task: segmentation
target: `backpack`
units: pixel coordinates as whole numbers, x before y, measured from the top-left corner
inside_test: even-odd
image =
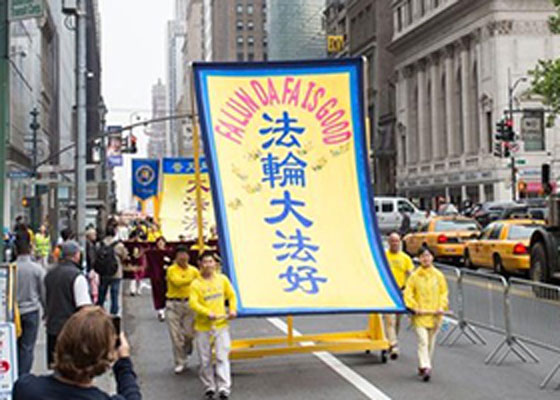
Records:
[[[109,277],[114,276],[118,269],[118,264],[117,257],[115,253],[115,247],[119,242],[111,243],[113,244],[107,245],[102,242],[97,250],[95,259],[93,267],[94,271],[101,276]]]

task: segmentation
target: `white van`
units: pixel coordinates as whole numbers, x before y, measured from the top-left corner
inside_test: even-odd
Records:
[[[375,197],[374,199],[376,215],[379,229],[383,233],[388,233],[392,231],[398,231],[402,222],[401,210],[404,210],[410,217],[410,225],[411,229],[415,229],[418,225],[427,221],[426,212],[420,210],[411,202],[407,199],[402,197]]]

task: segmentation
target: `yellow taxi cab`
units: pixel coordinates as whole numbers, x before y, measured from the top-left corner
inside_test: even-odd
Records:
[[[465,261],[465,266],[473,269],[479,267],[494,269],[496,273],[504,274],[508,271],[528,271],[530,268],[530,258],[529,251],[530,237],[534,230],[545,223],[544,221],[531,219],[512,219],[506,220],[496,221],[485,227],[478,238],[467,242],[464,255]]]
[[[480,230],[480,226],[474,219],[460,216],[442,216],[432,218],[427,222],[420,225],[416,231],[406,235],[403,239],[403,248],[409,255],[416,256],[423,246],[428,247],[434,254],[435,258],[439,260],[446,259],[454,261],[460,261],[464,254],[464,247],[467,240],[478,237]]]

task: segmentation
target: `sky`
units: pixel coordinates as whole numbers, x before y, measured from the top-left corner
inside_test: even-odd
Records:
[[[173,19],[174,0],[100,0],[102,71],[102,94],[108,109],[107,125],[129,125],[132,120],[149,117],[151,113],[151,88],[159,78],[165,83],[166,31],[167,21]],[[131,156],[125,156],[124,166],[115,169],[115,179],[117,186],[118,209],[127,208],[131,201],[131,182],[130,178]],[[147,141],[143,134],[143,129],[137,128],[134,132],[138,139],[139,152],[133,157],[142,157],[146,155],[146,147]]]

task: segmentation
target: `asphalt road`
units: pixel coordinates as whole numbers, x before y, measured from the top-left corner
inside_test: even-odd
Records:
[[[415,337],[405,325],[401,332],[401,358],[381,364],[378,354],[350,354],[333,357],[328,354],[290,356],[233,362],[233,399],[338,399],[430,399],[557,399],[560,393],[554,391],[554,385],[560,383],[560,376],[556,378],[550,388],[544,391],[539,390],[538,385],[546,374],[560,359],[560,355],[535,349],[542,362],[523,364],[511,355],[502,366],[485,365],[484,360],[501,338],[489,332],[482,332],[489,345],[473,345],[462,339],[454,347],[440,346],[436,351],[435,370],[431,383],[421,383],[416,375]],[[166,324],[157,321],[148,293],[140,297],[124,297],[124,323],[132,345],[134,362],[141,384],[144,398],[149,400],[166,399],[202,399],[202,387],[197,377],[197,356],[190,360],[190,369],[180,376],[174,375],[169,335]],[[365,328],[366,316],[360,315],[295,317],[295,328],[303,333],[309,333],[358,329]],[[280,335],[277,325],[283,323],[278,319],[238,319],[232,325],[232,338]]]

